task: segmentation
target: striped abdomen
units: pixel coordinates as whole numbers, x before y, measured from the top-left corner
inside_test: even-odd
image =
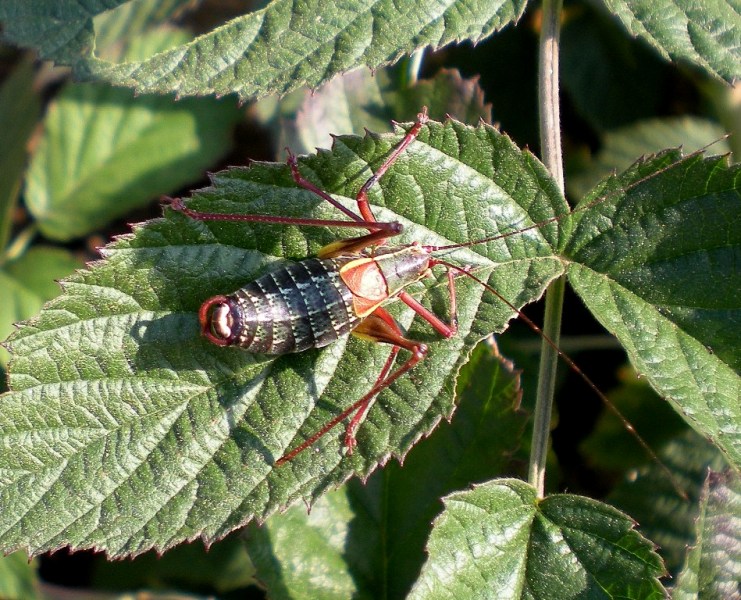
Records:
[[[255,353],[282,354],[303,351],[310,348],[325,346],[350,332],[360,321],[352,309],[353,295],[340,277],[339,268],[353,258],[309,259],[288,265],[266,274],[230,295],[215,298],[203,305],[201,320],[207,337],[221,340],[220,345],[236,345]],[[217,307],[209,314],[212,305]],[[211,331],[210,335],[206,331],[207,325]]]

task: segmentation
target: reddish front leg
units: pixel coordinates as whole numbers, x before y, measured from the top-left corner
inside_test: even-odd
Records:
[[[448,267],[447,272],[451,318],[450,322],[446,323],[431,311],[426,308],[406,291],[400,293],[399,298],[426,321],[439,333],[447,339],[454,337],[458,330],[457,299],[454,281],[455,275],[452,269]],[[432,259],[429,265],[443,264]]]
[[[369,246],[383,244],[386,238],[399,235],[403,229],[399,222],[379,222],[372,213],[367,198],[368,191],[383,175],[405,149],[416,138],[427,119],[426,109],[423,109],[414,125],[376,172],[362,186],[356,197],[361,217],[345,207],[330,195],[307,180],[300,173],[296,157],[288,150],[288,164],[293,178],[297,185],[313,193],[331,204],[351,219],[350,221],[264,215],[218,213],[198,211],[186,207],[182,199],[165,197],[164,200],[169,203],[172,209],[183,213],[193,219],[205,221],[253,222],[330,227],[366,228],[370,233],[368,235],[339,241],[329,246],[322,256],[330,256],[345,252],[355,252]]]
[[[296,157],[287,148],[288,156],[288,162],[294,181],[301,187],[310,191],[330,203],[357,223],[369,228],[369,230],[374,231],[369,225],[374,222],[384,226],[389,224],[377,222],[368,202],[368,192],[380,179],[410,144],[416,139],[422,127],[428,120],[427,109],[423,108],[417,116],[417,120],[404,137],[377,170],[363,185],[356,196],[356,200],[361,217],[343,206],[328,194],[303,177],[299,171]],[[401,230],[393,231],[384,227],[379,227],[374,230],[389,231],[388,237],[399,234]],[[376,245],[382,245],[385,240],[382,238],[373,240]]]
[[[392,344],[392,350],[375,384],[369,392],[327,423],[316,433],[292,450],[276,461],[276,467],[284,464],[312,445],[330,430],[349,416],[354,415],[346,428],[344,444],[350,455],[356,445],[355,433],[367,414],[377,395],[422,360],[427,355],[427,346],[423,343],[408,339],[403,336],[398,325],[390,314],[384,308],[378,308],[370,315],[354,330],[353,334],[371,341]],[[398,352],[402,348],[410,351],[412,355],[402,366],[390,375],[388,373]]]
[[[236,214],[232,213],[213,213],[194,210],[186,207],[182,199],[177,198],[163,197],[164,202],[168,203],[172,209],[182,213],[195,220],[208,221],[249,222],[255,222],[279,224],[303,225],[308,226],[366,228],[373,232],[383,231],[388,236],[398,235],[403,227],[397,222],[379,222],[330,220],[270,215]]]

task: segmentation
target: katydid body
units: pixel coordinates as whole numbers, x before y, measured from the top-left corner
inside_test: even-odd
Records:
[[[407,338],[384,305],[397,298],[411,308],[445,338],[450,338],[457,333],[456,298],[454,281],[456,274],[468,275],[520,316],[554,348],[564,360],[623,422],[650,456],[657,460],[655,454],[637,434],[609,400],[569,357],[514,305],[489,285],[471,273],[468,266],[453,264],[435,257],[435,253],[497,240],[538,228],[562,218],[557,216],[521,229],[474,241],[442,246],[423,245],[416,243],[394,246],[386,242],[403,232],[401,223],[376,221],[367,199],[367,193],[418,135],[428,116],[424,111],[381,166],[362,186],[356,197],[358,215],[301,176],[296,159],[289,151],[288,163],[295,182],[330,203],[351,220],[328,220],[262,215],[209,213],[188,209],[180,199],[171,199],[171,207],[194,219],[208,221],[262,222],[325,227],[329,226],[368,229],[367,234],[334,242],[321,249],[318,256],[293,263],[269,272],[231,294],[209,298],[200,306],[199,319],[204,337],[218,346],[235,346],[251,352],[279,355],[323,347],[350,333],[369,341],[391,344],[391,351],[375,383],[368,392],[324,425],[321,429],[275,462],[281,465],[312,445],[332,428],[349,417],[344,443],[349,454],[355,446],[355,433],[378,394],[424,359],[428,349],[424,343]],[[435,265],[447,269],[450,320],[446,321],[426,308],[405,289],[429,275]],[[391,369],[401,348],[412,354],[396,371]],[[586,209],[602,201],[598,200],[580,209]]]
[[[171,207],[197,220],[267,222],[313,226],[336,226],[368,229],[367,235],[337,241],[322,248],[317,258],[306,259],[269,272],[229,295],[220,295],[207,299],[200,308],[199,317],[204,337],[218,346],[236,346],[251,352],[279,355],[325,346],[350,333],[370,341],[391,344],[392,350],[372,389],[307,440],[278,460],[277,465],[286,462],[308,447],[347,416],[353,415],[346,429],[345,446],[350,453],[355,445],[355,432],[378,393],[416,365],[428,352],[425,344],[405,337],[396,321],[382,306],[397,298],[409,306],[445,337],[452,337],[457,331],[453,271],[448,270],[452,319],[448,324],[424,307],[405,290],[408,286],[430,275],[432,267],[441,263],[432,258],[436,247],[416,244],[389,246],[385,241],[401,233],[403,227],[397,222],[377,222],[366,199],[368,191],[416,137],[428,118],[424,112],[378,170],[363,185],[356,197],[359,215],[350,211],[301,176],[294,156],[289,153],[289,165],[296,183],[328,201],[352,220],[340,221],[200,212],[189,209],[178,199],[171,200]],[[411,351],[411,357],[392,373],[391,368],[400,349]]]
[[[216,345],[238,346],[251,352],[278,355],[304,351],[308,349],[324,347],[356,329],[364,320],[391,299],[396,297],[409,285],[426,276],[430,268],[430,253],[419,246],[384,247],[374,252],[353,253],[322,258],[311,258],[287,265],[267,273],[228,296],[215,296],[201,306],[200,317],[204,336]]]

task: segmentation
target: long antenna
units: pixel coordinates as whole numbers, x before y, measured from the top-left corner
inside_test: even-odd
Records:
[[[724,136],[714,141],[652,173],[640,178],[619,190],[601,196],[590,202],[578,206],[569,212],[564,214],[554,216],[523,228],[472,241],[440,246],[426,246],[432,250],[450,250],[468,247],[484,243],[495,241],[523,233],[532,230],[539,229],[551,223],[557,222],[574,214],[588,210],[610,199],[629,192],[643,184],[697,156],[701,155],[710,147],[729,136]],[[612,177],[604,183],[617,179],[617,175],[613,173]],[[635,166],[642,158],[630,165]]]
[[[450,269],[468,276],[494,295],[512,310],[547,343],[569,367],[572,371],[579,375],[588,386],[602,401],[605,405],[622,423],[651,459],[658,464],[670,481],[676,492],[683,499],[687,501],[688,497],[669,468],[661,461],[655,452],[637,432],[633,426],[615,405],[581,369],[570,356],[563,351],[554,341],[547,336],[537,324],[491,286],[465,268],[435,258],[435,263],[442,265]]]

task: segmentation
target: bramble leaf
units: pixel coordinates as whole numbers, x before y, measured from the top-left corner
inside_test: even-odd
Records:
[[[519,480],[504,479],[488,482],[469,491],[455,493],[444,498],[445,510],[436,520],[428,545],[429,557],[409,598],[416,599],[526,598],[535,599],[566,598],[666,598],[658,578],[663,574],[663,567],[651,544],[636,531],[632,520],[612,507],[591,499],[570,495],[555,495],[539,501],[533,488]]]
[[[741,16],[736,5],[726,0],[698,3],[691,0],[605,0],[606,5],[621,21],[631,35],[638,36],[657,50],[666,58],[688,61],[730,82],[741,77]]]
[[[366,476],[393,455],[402,456],[452,410],[455,375],[478,339],[503,328],[514,312],[466,277],[457,278],[459,335],[442,341],[423,320],[399,303],[388,306],[411,337],[429,342],[429,357],[381,394],[358,431],[358,447],[352,456],[343,455],[340,426],[282,468],[274,462],[372,387],[390,349],[351,337],[323,349],[276,357],[249,354],[237,348],[218,348],[199,336],[197,309],[209,296],[231,292],[285,260],[297,260],[316,254],[320,247],[354,230],[260,224],[200,222],[169,210],[164,218],[145,223],[104,250],[105,260],[65,281],[65,293],[11,337],[10,392],[0,400],[0,465],[2,469],[0,535],[3,549],[27,545],[34,553],[61,546],[98,547],[115,556],[168,547],[192,536],[213,540],[254,518],[260,519],[301,498],[310,500],[354,474]],[[566,206],[541,164],[488,125],[472,128],[452,121],[428,124],[370,194],[378,219],[399,220],[407,227],[397,243],[448,244],[514,230],[566,212]],[[467,265],[518,306],[534,299],[564,267],[553,252],[566,221],[444,256]],[[285,164],[258,163],[214,174],[212,187],[195,194],[188,206],[213,211],[341,218],[333,207],[295,184]],[[401,137],[397,134],[338,137],[333,149],[299,161],[303,175],[351,205],[359,188]],[[448,294],[443,271],[434,278],[409,290],[439,315],[448,315]]]
[[[589,210],[575,210],[573,233],[563,252],[571,261],[568,280],[600,322],[621,341],[638,373],[646,376],[654,388],[678,410],[692,426],[719,447],[734,466],[741,469],[741,365],[741,305],[738,292],[741,287],[741,274],[735,266],[741,253],[741,191],[741,166],[729,166],[726,158],[704,158],[696,154],[683,159],[678,151],[668,151],[640,161],[624,173],[599,184],[580,204]]]
[[[398,302],[388,305],[410,337],[429,343],[429,357],[381,394],[358,431],[358,447],[351,457],[343,453],[339,427],[281,468],[274,462],[371,388],[390,350],[352,337],[325,348],[276,358],[211,345],[198,335],[197,310],[205,298],[232,291],[286,260],[300,260],[350,232],[346,229],[196,221],[168,210],[164,218],[143,224],[104,250],[105,260],[65,282],[65,293],[11,337],[10,394],[3,396],[0,417],[0,464],[6,473],[0,497],[12,509],[0,514],[0,538],[5,549],[27,544],[35,552],[66,545],[103,548],[113,556],[161,548],[198,536],[212,541],[252,519],[261,519],[301,498],[310,501],[355,474],[365,477],[392,456],[401,457],[454,408],[453,389],[457,373],[478,339],[503,328],[514,311],[466,276],[456,280],[460,326],[458,336],[441,341],[424,321]],[[688,348],[713,347],[677,373],[649,373],[659,390],[694,377],[699,382],[709,363],[724,394],[739,382],[735,370],[733,272],[729,280],[728,257],[739,250],[732,224],[738,222],[737,170],[716,159],[680,158],[675,151],[642,162],[619,179],[607,181],[571,216],[541,164],[489,126],[469,127],[452,121],[428,124],[369,195],[378,219],[402,221],[406,231],[393,242],[445,245],[514,231],[517,235],[443,253],[445,259],[467,266],[517,306],[536,298],[567,262],[582,295],[609,324],[621,316],[609,301],[617,295],[622,311],[643,310],[651,319],[629,321],[630,337],[617,327],[636,363],[678,362],[670,342],[653,347],[634,342],[651,338],[657,322],[672,329]],[[337,211],[309,191],[297,188],[285,164],[260,163],[215,174],[212,187],[194,194],[190,208],[226,213],[253,213],[338,219]],[[301,174],[351,207],[355,193],[401,138],[396,135],[339,136],[332,149],[300,161]],[[674,405],[697,418],[704,430],[733,460],[739,441],[733,420],[738,398],[695,386],[674,397]],[[438,315],[448,315],[448,295],[443,272],[409,290]],[[723,309],[685,313],[677,308],[709,280],[718,296],[703,302]],[[676,256],[691,261],[693,247],[697,256],[716,255],[701,271],[665,268]],[[687,234],[686,211],[703,207],[703,235]],[[721,411],[707,418],[705,405]],[[645,239],[631,232],[655,233]],[[603,284],[589,287],[590,276]],[[685,277],[683,288],[671,284]],[[664,308],[671,299],[675,313]]]
[[[674,118],[667,117],[643,120],[606,132],[602,141],[602,148],[587,165],[585,169],[569,179],[567,183],[569,192],[580,198],[587,193],[601,180],[616,172],[620,172],[630,167],[638,157],[659,152],[666,148],[681,147],[684,152],[690,153],[710,145],[710,150],[715,154],[723,154],[730,151],[728,140],[724,139],[725,131],[719,124],[708,119],[686,116]]]
[[[445,5],[427,0],[381,0],[371,3],[355,0],[338,5],[319,2],[297,4],[288,0],[274,0],[264,8],[233,19],[222,26],[190,42],[142,61],[116,64],[102,60],[92,54],[95,35],[92,16],[124,2],[120,0],[99,0],[86,2],[84,6],[69,1],[28,3],[24,0],[9,0],[0,7],[0,18],[4,23],[5,35],[15,43],[37,48],[43,57],[74,66],[74,74],[134,88],[137,92],[174,93],[181,95],[229,94],[235,92],[244,100],[285,93],[303,86],[314,88],[342,73],[362,65],[375,68],[394,63],[403,55],[426,46],[437,48],[464,40],[476,42],[520,18],[526,6],[525,0],[461,0]]]
[[[295,506],[282,514],[272,516],[263,526],[248,529],[247,544],[259,577],[271,598],[345,598],[364,592],[376,597],[405,598],[424,563],[424,548],[434,519],[443,508],[440,498],[448,493],[499,475],[511,466],[513,452],[518,446],[526,420],[526,414],[517,410],[521,394],[520,374],[493,352],[487,343],[476,348],[470,362],[462,368],[457,387],[459,406],[450,423],[442,424],[433,436],[421,441],[405,458],[403,466],[393,461],[376,472],[364,483],[354,480],[319,499],[308,514],[304,506]],[[279,568],[290,563],[291,569]]]

